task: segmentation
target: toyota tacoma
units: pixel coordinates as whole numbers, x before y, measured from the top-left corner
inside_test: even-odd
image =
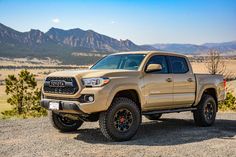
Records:
[[[173,53],[148,51],[141,52],[128,52],[112,54],[103,58],[87,70],[65,71],[54,72],[48,75],[45,80],[42,90],[41,106],[49,110],[49,115],[53,125],[57,129],[63,132],[75,131],[85,122],[90,122],[99,121],[99,125],[104,136],[109,139],[115,141],[123,141],[131,139],[136,133],[142,120],[142,115],[151,120],[158,120],[163,114],[176,112],[191,111],[196,125],[205,127],[210,126],[214,123],[218,107],[218,102],[224,100],[225,96],[225,82],[221,75],[199,74],[194,74],[188,58],[183,55]]]

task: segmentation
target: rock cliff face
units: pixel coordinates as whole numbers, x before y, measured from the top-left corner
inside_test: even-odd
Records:
[[[51,28],[46,34],[47,35],[53,40],[54,40],[62,44],[75,48],[79,50],[84,50],[97,52],[100,51],[110,52],[125,51],[144,50],[143,47],[137,45],[132,42],[133,41],[127,40],[120,40],[120,41],[115,39],[95,32],[91,30],[89,30],[85,31],[77,28],[78,29],[64,30],[55,28]]]
[[[91,30],[84,31],[84,30],[77,28],[76,29],[64,30],[56,28],[51,28],[48,32],[44,33],[39,30],[32,29],[28,32],[20,32],[6,26],[0,23],[0,54],[5,56],[8,54],[16,57],[21,54],[34,55],[40,55],[64,53],[80,52],[111,52],[128,51],[145,50],[149,50],[154,49],[150,46],[146,47],[139,46],[135,44],[129,40],[117,40],[113,38],[97,33]]]

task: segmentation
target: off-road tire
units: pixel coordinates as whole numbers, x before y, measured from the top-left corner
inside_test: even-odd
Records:
[[[140,110],[136,103],[133,101],[127,98],[123,97],[117,97],[119,98],[115,98],[112,103],[108,110],[105,112],[100,113],[99,119],[99,123],[102,134],[108,139],[114,141],[126,141],[131,139],[136,133],[138,129],[141,122],[141,115]],[[128,117],[132,117],[132,125],[131,123],[128,130],[122,132],[118,129],[116,124],[114,124],[118,121],[116,121],[117,117],[116,116],[119,112],[119,110],[122,114],[123,110],[127,110],[127,111],[131,116]]]
[[[197,126],[201,126],[205,127],[213,125],[215,121],[216,113],[217,109],[216,107],[216,103],[215,99],[211,96],[206,94],[204,94],[201,99],[197,107],[197,110],[193,111],[193,115],[195,123]],[[205,108],[210,104],[212,107],[212,115],[210,119],[207,119],[207,115],[205,114],[209,111]]]
[[[72,120],[67,118],[67,121],[69,121],[69,123],[66,123],[66,122],[61,115],[58,114],[53,112],[52,110],[50,113],[49,111],[49,117],[52,124],[54,128],[55,128],[61,131],[62,132],[69,132],[76,131],[83,123],[83,121],[81,120]]]
[[[158,114],[160,113],[157,114],[145,115],[146,118],[150,120],[159,120],[161,118],[162,114]]]

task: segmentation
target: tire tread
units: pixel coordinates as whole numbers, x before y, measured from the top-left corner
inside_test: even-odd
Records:
[[[215,102],[214,98],[210,95],[206,94],[204,94],[201,99],[197,108],[197,110],[193,112],[193,114],[194,120],[196,125],[199,126],[205,127],[210,126],[214,123],[215,120],[213,120],[213,122],[209,124],[209,123],[206,122],[203,112],[204,112],[204,108],[205,102],[209,100],[209,99],[213,99],[214,101]],[[215,113],[214,113],[216,116],[216,103],[215,103],[215,107],[214,111]]]
[[[80,120],[76,121],[76,125],[70,127],[66,126],[65,126],[58,121],[57,116],[59,116],[58,114],[54,113],[52,112],[54,111],[49,111],[49,118],[51,123],[54,128],[60,130],[62,132],[67,132],[76,131],[83,123],[84,122]]]
[[[108,123],[108,119],[107,119],[109,111],[110,113],[118,103],[124,103],[128,104],[127,103],[132,105],[135,106],[136,110],[136,112],[137,110],[140,117],[140,123],[141,121],[141,117],[140,110],[136,104],[137,103],[135,103],[131,100],[127,98],[123,97],[117,97],[119,98],[115,98],[113,102],[112,103],[112,104],[106,112],[101,112],[99,118],[99,123],[100,129],[102,133],[108,140],[117,141],[125,141],[130,139],[134,136],[131,136],[125,139],[121,139],[117,137],[113,136],[113,135],[110,131],[108,127],[109,127]],[[134,134],[136,134],[137,130],[136,131]]]

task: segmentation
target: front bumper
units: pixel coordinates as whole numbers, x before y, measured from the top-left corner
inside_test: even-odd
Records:
[[[41,102],[41,106],[47,109],[49,109],[49,103],[52,102],[60,102],[60,110],[58,110],[58,112],[75,113],[81,113],[90,114],[100,112],[107,110],[108,107],[107,98],[109,98],[109,90],[104,90],[107,89],[102,87],[100,88],[84,88],[78,95],[71,97],[70,97],[66,95],[53,94],[55,95],[44,93]],[[93,95],[94,97],[94,101],[92,102],[80,102],[79,98],[80,98],[81,95]]]
[[[79,105],[77,102],[56,100],[44,99],[43,98],[40,102],[41,106],[46,109],[49,110],[50,110],[49,107],[50,102],[58,102],[59,104],[59,110],[55,110],[59,112],[71,113],[82,114],[84,113],[80,110]]]
[[[81,88],[79,92],[74,95],[57,94],[41,92],[43,93],[41,104],[44,108],[48,109],[49,105],[49,102],[60,102],[62,105],[61,109],[57,111],[60,112],[80,113],[81,112],[87,114],[97,113],[99,112],[106,111],[110,105],[114,96],[115,91],[113,91],[112,86],[107,85],[105,86],[93,88]],[[82,102],[79,98],[83,95],[93,95],[94,97],[94,101],[90,102]]]

